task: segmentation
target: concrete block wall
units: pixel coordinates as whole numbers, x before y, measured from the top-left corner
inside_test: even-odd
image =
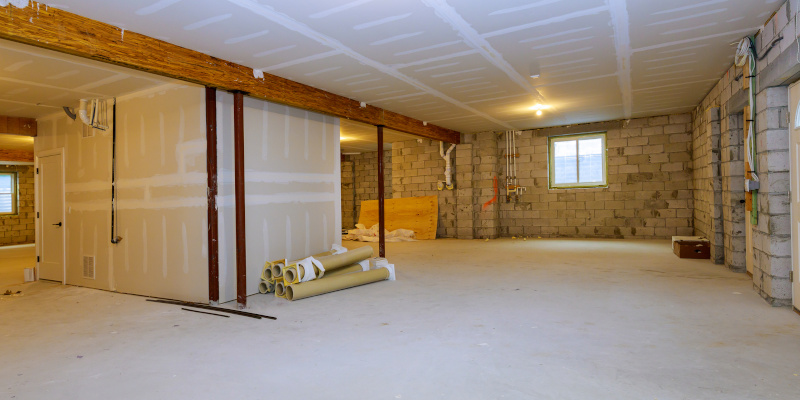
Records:
[[[355,208],[356,202],[356,198],[354,177],[355,175],[354,170],[355,162],[349,160],[349,155],[347,156],[343,156],[340,164],[341,168],[341,183],[342,187],[341,192],[342,216],[342,225],[343,229],[352,229],[356,225],[355,216],[357,212]]]
[[[680,114],[621,121],[524,131],[517,137],[519,184],[527,189],[516,202],[513,198],[508,203],[503,195],[501,205],[502,236],[582,237],[625,238],[668,238],[675,235],[686,235],[692,233],[691,218],[693,206],[691,174],[691,115]],[[548,188],[548,136],[599,131],[606,131],[608,166],[608,188],[552,190]]]
[[[756,97],[756,127],[757,171],[762,183],[757,198],[758,224],[752,226],[753,279],[754,287],[767,302],[777,306],[791,304],[791,285],[789,278],[791,267],[791,244],[788,189],[789,183],[788,96],[787,87],[800,72],[800,65],[797,61],[798,12],[800,1],[785,1],[778,9],[755,38],[756,53],[760,55],[767,54],[766,58],[757,62]],[[743,128],[748,116],[743,116],[743,107],[747,104],[748,92],[743,89],[743,69],[732,65],[701,102],[693,113],[693,128],[695,207],[694,218],[695,234],[712,237],[717,194],[713,185],[712,160],[715,152],[719,151],[721,185],[719,189],[722,213],[724,260],[726,266],[737,271],[745,270],[747,250],[745,220],[751,215],[742,208],[744,169],[738,158],[744,159]],[[718,144],[709,139],[707,114],[710,108],[719,108],[721,140]]]
[[[439,195],[439,237],[476,238],[522,235],[549,237],[659,238],[692,234],[692,157],[691,114],[679,114],[657,117],[524,131],[517,135],[519,184],[528,189],[517,200],[506,201],[503,187],[505,180],[505,139],[502,133],[488,132],[465,136],[454,152],[455,191],[437,191],[436,182],[443,180],[444,162],[438,155],[438,143],[426,140],[395,143],[393,149],[393,193],[398,197]],[[548,188],[547,136],[598,131],[607,131],[609,184],[607,188],[552,190]],[[496,177],[499,184],[497,201],[483,209],[483,205],[495,196],[494,181]]]
[[[742,272],[746,271],[745,252],[746,239],[745,226],[745,194],[742,179],[744,172],[744,148],[743,144],[744,136],[744,128],[743,114],[734,114],[722,119],[721,124],[722,135],[720,141],[720,165],[722,208],[723,242],[724,247],[723,262],[730,269],[737,272]]]
[[[457,208],[456,203],[457,199],[456,190],[438,190],[437,185],[438,181],[444,181],[445,161],[439,154],[439,142],[426,139],[404,141],[392,143],[392,191],[394,198],[430,196],[438,196],[438,218],[437,237],[454,238],[458,236],[457,232],[456,219]],[[457,178],[459,170],[454,162],[459,156],[460,151],[457,147],[451,153],[451,166],[453,177]],[[456,188],[460,187],[455,178]]]
[[[10,215],[0,216],[0,246],[24,244],[34,243],[35,239],[35,219],[34,204],[35,200],[34,191],[34,167],[26,165],[0,165],[0,172],[18,172],[18,177],[19,193],[18,214],[14,215]]]
[[[756,101],[757,109],[756,119],[757,161],[760,188],[758,192],[758,223],[753,228],[754,259],[753,280],[755,286],[763,298],[774,305],[790,305],[792,292],[790,279],[791,267],[791,219],[789,208],[790,173],[788,98],[788,89],[785,85],[766,89],[758,94]]]
[[[341,164],[342,174],[342,218],[344,228],[354,228],[358,221],[361,202],[367,200],[378,200],[378,175],[377,152],[365,152],[367,153],[345,155]],[[392,151],[387,149],[384,153],[384,190],[385,198],[392,198]]]

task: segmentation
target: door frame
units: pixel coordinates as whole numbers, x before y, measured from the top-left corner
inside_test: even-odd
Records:
[[[67,225],[65,215],[66,206],[65,195],[66,190],[65,185],[65,150],[63,147],[54,149],[41,151],[35,154],[34,167],[35,167],[34,182],[35,211],[37,215],[35,227],[35,249],[37,257],[36,270],[36,276],[39,276],[41,249],[42,235],[42,218],[39,217],[42,207],[40,195],[40,185],[41,181],[39,173],[40,162],[40,158],[57,155],[61,157],[60,161],[61,177],[61,196],[62,200],[61,219],[64,224],[64,228],[62,236],[62,285],[66,285],[66,265],[67,261],[66,254],[66,229]]]
[[[800,85],[800,80],[789,85],[788,90],[788,103],[789,125],[788,129],[789,139],[790,166],[789,167],[790,184],[789,199],[790,223],[791,227],[790,231],[791,255],[791,283],[792,295],[791,300],[793,309],[799,313],[800,298],[798,278],[799,272],[800,255],[794,250],[800,239],[794,219],[799,217],[793,211],[795,200],[800,194],[792,192],[795,190],[800,190],[800,187],[794,187],[798,181],[800,171],[797,170],[797,163],[800,162],[800,155],[797,150],[792,141],[793,131],[800,128],[795,128],[798,123],[798,112],[800,112],[800,98],[795,99],[791,91]]]

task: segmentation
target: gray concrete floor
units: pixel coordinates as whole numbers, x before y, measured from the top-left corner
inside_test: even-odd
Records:
[[[0,247],[0,287],[20,284],[24,282],[24,268],[35,268],[35,245],[26,245],[6,246]]]
[[[293,302],[262,295],[249,297],[250,311],[278,316],[278,321],[215,317],[186,312],[175,306],[146,302],[144,298],[42,282],[19,285],[25,296],[0,300],[0,355],[0,397],[22,399],[173,399],[280,398],[315,399],[797,399],[800,391],[800,317],[787,308],[771,308],[753,291],[750,279],[704,260],[680,260],[673,255],[668,241],[570,240],[503,240],[488,241],[443,240],[388,244],[388,259],[397,265],[398,279]],[[364,244],[346,243],[351,248]]]

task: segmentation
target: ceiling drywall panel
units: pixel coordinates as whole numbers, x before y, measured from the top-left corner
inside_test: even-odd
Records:
[[[34,138],[26,136],[5,134],[0,134],[0,149],[7,150],[33,151],[34,147]]]
[[[340,119],[340,148],[342,153],[347,154],[369,152],[377,151],[377,128],[373,126],[350,120]],[[417,138],[411,135],[389,129],[384,129],[384,150],[390,150],[393,143],[398,141],[413,140]]]
[[[81,98],[113,97],[175,81],[169,79],[115,66],[17,43],[0,40],[0,114],[17,117],[37,118],[57,112],[64,106],[75,107]]]
[[[464,132],[528,128],[689,111],[729,66],[734,49],[728,44],[754,32],[781,3],[769,0],[672,0],[668,1],[620,0],[518,0],[510,1],[446,0],[385,1],[373,0],[316,0],[291,2],[262,0],[148,0],[112,3],[102,0],[58,0],[59,8],[297,81],[422,120]],[[552,105],[541,117],[516,112],[537,103]],[[531,68],[541,70],[540,79],[530,79]],[[661,101],[653,93],[662,92]]]

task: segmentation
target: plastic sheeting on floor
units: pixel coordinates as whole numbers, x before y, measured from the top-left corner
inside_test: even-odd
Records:
[[[348,234],[343,236],[343,240],[352,240],[366,242],[378,242],[379,229],[377,223],[368,229],[362,224],[357,224],[356,229],[348,230]],[[411,230],[403,229],[398,229],[391,231],[385,230],[385,242],[395,242],[416,241],[415,232]]]

